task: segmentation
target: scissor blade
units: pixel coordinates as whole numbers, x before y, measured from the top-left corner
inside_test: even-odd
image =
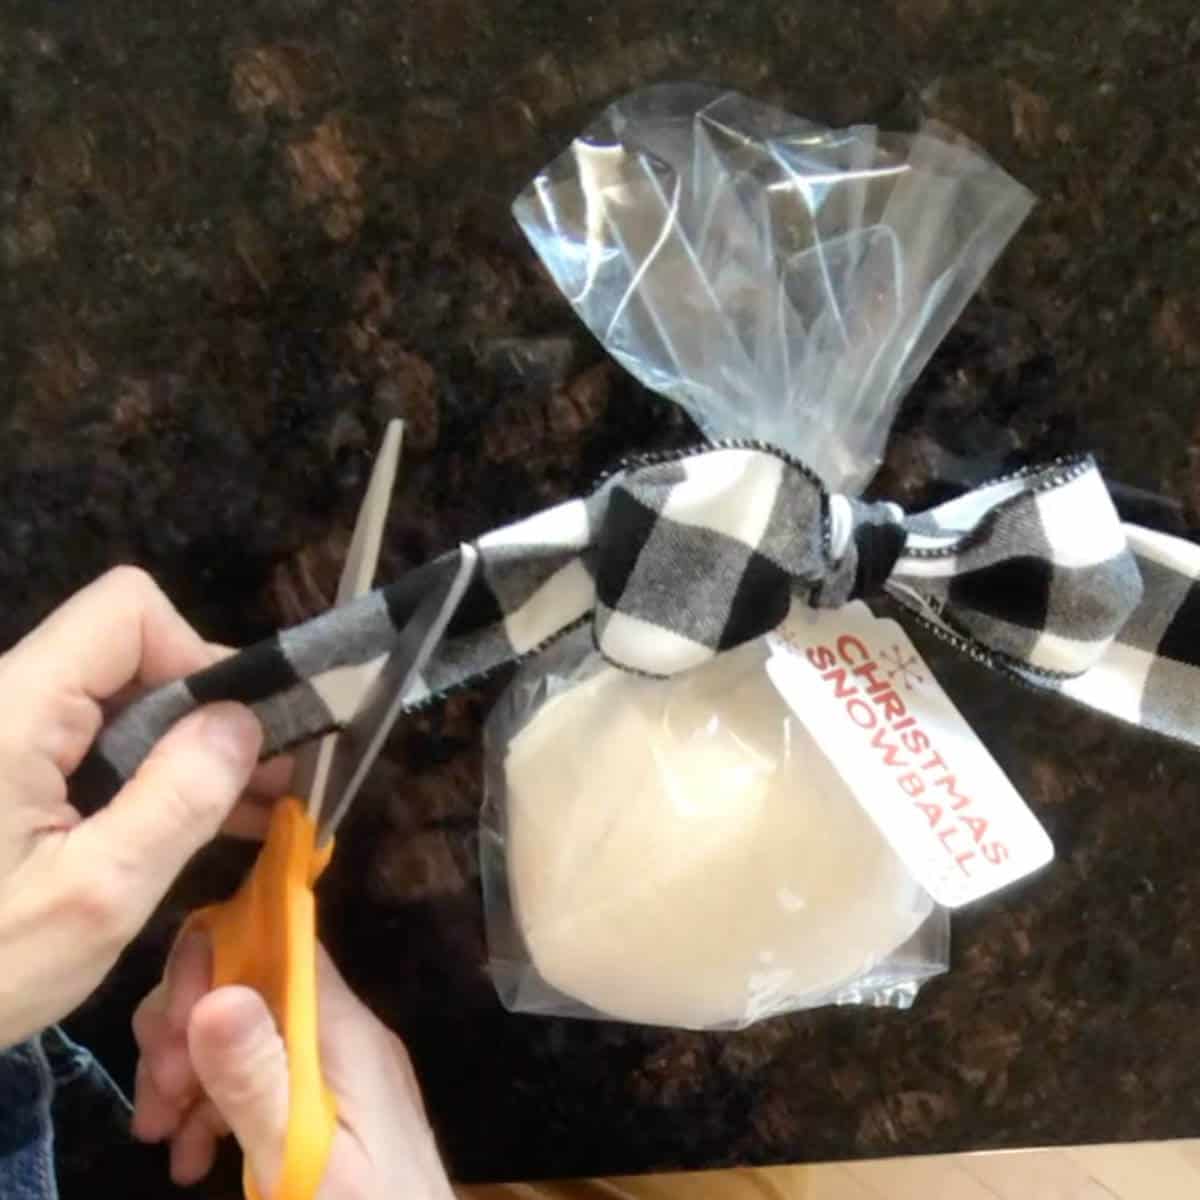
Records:
[[[402,710],[406,696],[439,643],[471,580],[477,557],[474,550],[464,545],[455,557],[437,561],[413,573],[414,581],[422,590],[416,606],[400,632],[399,639],[351,723],[337,743],[330,772],[329,803],[318,824],[317,846],[324,846],[333,835],[356,796]]]
[[[404,426],[401,420],[392,420],[386,428],[358,514],[334,602],[341,606],[370,591],[374,581],[401,452]],[[310,817],[316,821],[324,808],[329,786],[337,734],[309,743],[297,751],[291,789],[306,800]],[[345,671],[340,686],[365,693],[379,669],[379,664],[368,663]]]
[[[343,604],[371,590],[374,581],[381,548],[383,534],[394,488],[403,437],[403,421],[393,420],[387,426],[358,515],[339,585],[336,604]]]

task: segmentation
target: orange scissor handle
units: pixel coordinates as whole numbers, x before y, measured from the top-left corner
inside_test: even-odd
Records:
[[[260,992],[277,1022],[287,1049],[289,1065],[289,1112],[283,1163],[273,1200],[314,1200],[321,1183],[337,1124],[336,1103],[323,1080],[319,1055],[316,969],[315,882],[331,858],[332,844],[317,851],[315,826],[299,800],[289,797],[276,804],[267,837],[254,868],[232,899],[194,912],[187,925],[208,931],[213,946],[213,986],[246,985]],[[246,1200],[260,1200],[247,1162],[243,1173]]]

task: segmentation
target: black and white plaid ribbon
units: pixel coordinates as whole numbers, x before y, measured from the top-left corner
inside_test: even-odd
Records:
[[[1200,651],[1200,547],[1121,522],[1092,459],[1064,460],[997,481],[925,513],[907,517],[899,507],[828,494],[808,468],[767,446],[736,443],[644,459],[625,466],[585,499],[569,501],[479,538],[474,578],[439,650],[405,701],[411,711],[531,653],[589,618],[598,650],[620,668],[661,677],[684,671],[776,627],[797,595],[822,608],[887,592],[978,660],[1039,687],[1055,690],[1116,717],[1200,746],[1200,723],[1192,713]],[[337,670],[386,656],[444,557],[353,603],[340,607],[138,700],[102,732],[87,768],[114,787],[130,775],[171,724],[202,703],[225,699],[251,704],[265,728],[265,756],[347,723],[335,681]]]

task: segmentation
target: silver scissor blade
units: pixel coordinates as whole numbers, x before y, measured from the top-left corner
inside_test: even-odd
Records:
[[[359,510],[337,590],[335,604],[343,605],[370,591],[374,581],[401,453],[404,423],[397,419],[388,423]],[[333,734],[302,746],[296,755],[291,789],[306,800],[310,818],[317,821],[326,804],[337,737]],[[343,686],[365,690],[372,673],[372,664],[346,672]]]
[[[371,590],[380,556],[383,535],[394,489],[402,445],[404,422],[397,419],[389,422],[360,507],[339,584],[335,603],[339,605],[347,603]]]
[[[357,713],[339,739],[330,772],[329,805],[319,821],[317,839],[318,848],[328,842],[343,819],[383,747],[403,707],[405,697],[439,643],[470,582],[477,559],[476,551],[464,544],[455,557],[437,561],[412,574],[422,592],[378,678],[374,681]],[[418,578],[428,572],[428,579]]]

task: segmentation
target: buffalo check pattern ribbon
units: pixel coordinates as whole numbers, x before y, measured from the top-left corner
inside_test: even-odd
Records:
[[[1036,687],[1053,690],[1118,718],[1200,746],[1200,722],[1192,715],[1200,665],[1200,546],[1121,522],[1092,458],[1066,459],[1000,479],[924,513],[906,515],[899,506],[830,494],[803,464],[764,444],[732,443],[634,460],[609,476],[586,498],[568,501],[478,538],[473,578],[440,646],[404,702],[412,712],[538,650],[588,620],[597,650],[617,667],[653,676],[674,675],[768,632],[785,618],[794,595],[819,608],[886,593],[973,658]],[[249,703],[265,727],[264,757],[346,724],[351,717],[332,682],[340,669],[386,657],[435,577],[459,562],[459,548],[373,593],[285,631],[198,674],[152,692],[129,707],[104,729],[84,767],[109,791],[130,775],[169,726],[200,704],[222,699]]]

